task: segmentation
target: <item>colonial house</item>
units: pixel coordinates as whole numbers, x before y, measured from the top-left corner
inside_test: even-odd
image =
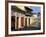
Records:
[[[35,25],[37,21],[38,20],[34,20],[37,18],[37,15],[32,13],[33,10],[25,6],[24,8],[26,9],[21,8],[20,10],[20,7],[15,6],[11,6],[11,25],[12,23],[11,27],[15,27],[15,29],[20,29],[26,27],[30,27]]]

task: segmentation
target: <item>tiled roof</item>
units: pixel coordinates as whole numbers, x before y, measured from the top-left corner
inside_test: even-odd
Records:
[[[27,11],[22,10],[19,8],[15,6],[12,6],[11,9],[13,12],[18,12],[26,15],[27,16],[31,16],[32,12],[30,11],[34,11],[33,10],[25,6],[25,10]]]

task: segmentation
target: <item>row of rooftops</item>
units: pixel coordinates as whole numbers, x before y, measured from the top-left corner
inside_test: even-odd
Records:
[[[33,16],[31,15],[35,14],[37,13],[32,13],[33,10],[31,8],[24,6],[25,10],[23,10],[19,8],[16,6],[11,6],[11,10],[14,12],[17,12],[23,14],[27,16]],[[39,13],[40,15],[40,12]]]

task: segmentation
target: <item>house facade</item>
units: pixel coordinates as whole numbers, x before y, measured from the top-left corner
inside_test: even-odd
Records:
[[[11,17],[15,16],[14,17],[14,21],[15,19],[14,24],[15,29],[18,29],[26,27],[32,27],[40,25],[38,23],[37,25],[38,19],[38,18],[37,14],[33,14],[29,11],[32,11],[30,9],[28,10],[28,8],[26,6],[27,12],[26,13],[28,14],[25,14],[25,12],[21,10],[19,10],[16,8],[14,9],[17,9],[13,11],[12,9],[11,13]],[[27,13],[28,11],[29,13]],[[18,10],[18,11],[17,12],[17,10]],[[31,16],[31,14],[32,14],[32,15]],[[11,19],[11,21],[12,21],[12,20]],[[12,25],[13,27],[13,24]]]

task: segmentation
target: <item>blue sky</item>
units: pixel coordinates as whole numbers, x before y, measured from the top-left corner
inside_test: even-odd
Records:
[[[41,8],[39,7],[33,6],[30,8],[34,10],[31,12],[36,13],[41,12]]]

